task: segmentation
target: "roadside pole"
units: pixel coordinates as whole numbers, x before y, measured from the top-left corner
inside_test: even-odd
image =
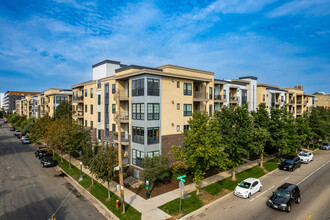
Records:
[[[186,178],[186,175],[183,175],[176,178],[181,181],[179,182],[180,194],[180,212],[182,209],[182,198],[184,193],[184,189],[185,185],[184,186],[185,179],[183,178]]]
[[[118,153],[119,169],[119,173],[120,191],[121,199],[122,213],[125,213],[125,206],[124,197],[123,178],[123,173],[122,162],[121,143],[121,133],[120,114],[120,99],[119,101],[120,94],[119,89],[117,90],[116,99],[117,110],[116,115],[117,119],[118,137]]]

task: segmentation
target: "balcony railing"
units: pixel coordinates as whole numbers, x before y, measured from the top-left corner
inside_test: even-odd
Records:
[[[208,93],[203,93],[196,91],[194,91],[193,94],[193,98],[202,99],[208,99],[209,95],[208,97]]]
[[[226,95],[215,95],[214,98],[215,100],[224,101],[226,100]]]
[[[128,137],[124,137],[126,136],[125,133],[121,133],[121,142],[129,142]],[[118,141],[118,133],[113,133],[114,137],[114,140],[117,141]]]
[[[85,114],[82,112],[76,112],[75,111],[74,116],[83,116]]]
[[[295,100],[292,100],[288,103],[291,104],[295,104]]]
[[[297,110],[297,114],[302,114],[302,110]]]
[[[302,104],[302,103],[301,99],[300,101],[297,101],[297,104]]]
[[[121,112],[120,114],[120,118],[121,122],[126,121],[130,120],[129,119],[129,112],[127,111],[125,112]],[[117,115],[113,115],[115,116],[113,118],[115,122],[117,119]]]
[[[238,102],[239,101],[239,97],[231,96],[230,98],[229,96],[229,101],[234,102]]]
[[[119,97],[120,100],[128,100],[129,96],[129,91],[127,90],[120,90],[119,93],[120,94]],[[114,95],[113,96],[113,100],[116,100],[116,97],[118,96]],[[133,93],[134,95],[134,90]]]
[[[83,101],[84,99],[84,97],[82,96],[74,96],[73,99],[73,101]]]

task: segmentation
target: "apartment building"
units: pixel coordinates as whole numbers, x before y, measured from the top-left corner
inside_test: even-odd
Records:
[[[287,91],[286,95],[286,99],[288,104],[288,110],[293,113],[294,118],[295,117],[300,117],[306,112],[310,112],[312,107],[314,106],[314,96],[309,94],[305,94],[302,85],[295,85],[294,88],[283,88],[285,89],[282,89]]]
[[[37,98],[40,93],[34,96],[27,96],[23,98],[20,100],[16,100],[16,113],[21,116],[26,116],[27,118],[34,117],[38,117],[38,111],[37,102]]]
[[[269,113],[271,108],[271,107],[276,108],[280,108],[286,104],[287,102],[286,98],[287,96],[288,91],[280,88],[276,86],[264,84],[258,84],[257,87],[257,105],[262,104],[260,103],[265,103],[267,109]]]
[[[73,90],[73,119],[92,131],[92,138],[102,143],[115,145],[118,141],[118,131],[121,131],[121,141],[123,162],[130,165],[129,172],[138,179],[141,168],[141,161],[144,156],[150,157],[161,154],[167,154],[172,145],[182,144],[182,133],[184,129],[189,129],[188,121],[195,111],[205,111],[211,114],[216,110],[220,110],[222,106],[235,106],[243,104],[248,104],[250,110],[254,110],[257,106],[257,94],[256,90],[257,82],[257,77],[242,77],[236,80],[220,80],[214,79],[214,73],[206,71],[172,65],[165,65],[154,68],[135,65],[124,65],[117,61],[106,60],[93,65],[93,80],[70,86]],[[119,109],[120,125],[118,128],[116,114]],[[116,97],[119,92],[119,101],[117,104]]]
[[[330,94],[326,94],[322,92],[318,92],[313,94],[314,96],[314,102],[315,106],[323,107],[327,109],[330,109]]]
[[[3,110],[3,104],[4,100],[3,102],[4,97],[4,93],[0,93],[0,111]]]
[[[27,96],[33,96],[40,93],[36,92],[31,92],[13,91],[7,91],[4,96],[4,100],[3,105],[4,110],[8,113],[12,113],[16,112],[16,100],[19,100]]]

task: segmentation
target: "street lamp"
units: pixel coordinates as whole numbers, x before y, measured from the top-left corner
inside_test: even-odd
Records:
[[[80,162],[80,176],[79,181],[82,181],[83,180],[82,173],[82,162]]]

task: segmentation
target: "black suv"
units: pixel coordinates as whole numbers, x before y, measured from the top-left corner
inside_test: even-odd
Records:
[[[291,206],[295,203],[299,204],[301,200],[299,187],[294,184],[286,183],[285,183],[278,188],[277,189],[266,203],[267,205],[268,206],[272,208],[289,212],[291,211]]]
[[[49,167],[56,166],[56,160],[55,162],[52,158],[52,156],[48,156],[50,155],[43,157],[40,159],[40,163],[44,169],[44,167]]]
[[[279,169],[283,170],[292,171],[293,171],[297,168],[301,167],[301,163],[302,163],[301,159],[297,156],[290,156],[286,157],[286,158],[282,160],[281,164],[279,165]]]

